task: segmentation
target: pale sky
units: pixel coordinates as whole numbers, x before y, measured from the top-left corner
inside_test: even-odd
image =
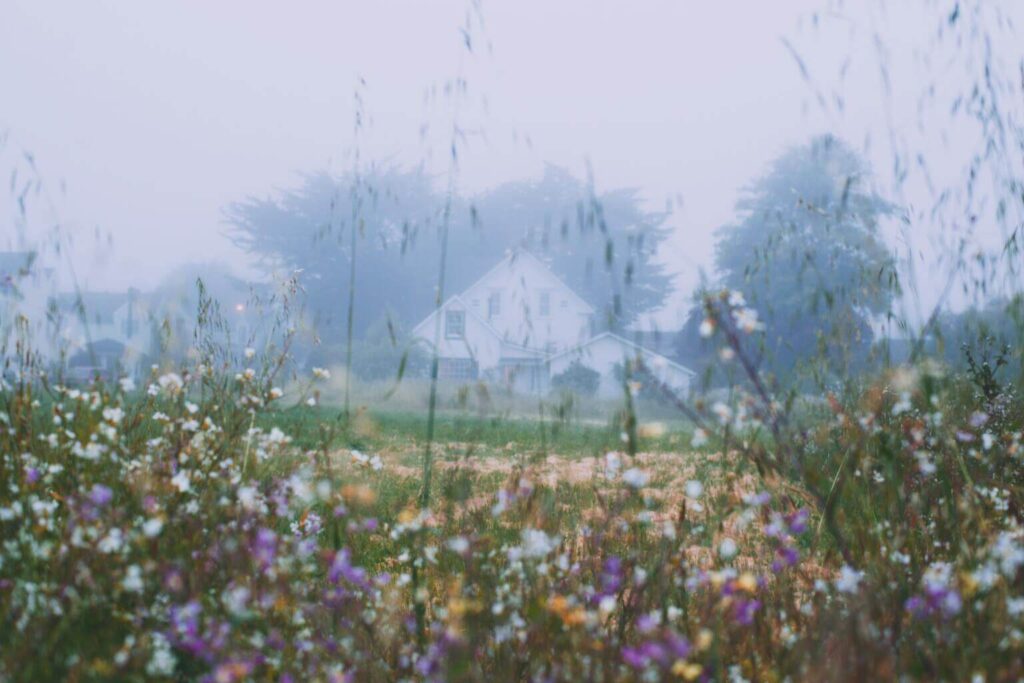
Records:
[[[924,50],[936,32],[944,3],[831,3],[818,0],[685,2],[661,0],[508,0],[481,3],[482,29],[474,23],[474,53],[468,56],[460,35],[469,4],[463,0],[405,0],[277,2],[179,0],[173,3],[7,0],[0,9],[0,136],[0,179],[23,166],[22,151],[30,152],[50,195],[30,206],[29,239],[37,239],[56,219],[73,238],[75,268],[87,288],[149,287],[182,261],[216,259],[243,268],[246,260],[224,236],[223,208],[234,200],[294,185],[301,171],[350,168],[353,148],[354,90],[360,77],[369,125],[360,136],[361,157],[446,171],[448,109],[424,94],[458,74],[466,77],[470,93],[459,119],[472,132],[457,178],[461,193],[478,192],[504,181],[537,176],[547,161],[584,175],[591,167],[598,188],[638,187],[652,207],[663,207],[670,196],[683,198],[671,221],[675,232],[662,257],[678,275],[679,290],[658,320],[663,327],[678,324],[686,295],[697,281],[699,268],[710,269],[714,229],[732,218],[737,193],[786,147],[831,130],[866,151],[884,188],[892,185],[892,139],[932,161],[933,183],[954,182],[973,139],[965,132],[922,123],[919,96],[927,79],[948,71],[955,82],[960,64],[932,63]],[[919,208],[931,203],[923,180],[909,180],[900,199]],[[875,34],[890,52],[890,95],[883,96]],[[995,46],[1012,65],[1021,44],[1008,40]],[[18,246],[21,234],[2,227],[0,249]],[[812,81],[806,83],[784,39],[801,54]],[[9,225],[14,205],[5,195],[1,225]],[[840,113],[832,96],[834,90],[846,96]],[[826,108],[816,102],[815,86],[824,92]],[[1020,14],[1019,4],[993,3]],[[842,62],[852,54],[841,85]]]

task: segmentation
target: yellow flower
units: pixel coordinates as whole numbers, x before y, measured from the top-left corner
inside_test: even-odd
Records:
[[[701,674],[703,669],[701,665],[696,663],[689,663],[684,660],[677,660],[672,667],[672,673],[688,681],[696,680]]]
[[[752,594],[757,590],[757,578],[750,572],[745,572],[736,580],[736,586],[738,589]]]

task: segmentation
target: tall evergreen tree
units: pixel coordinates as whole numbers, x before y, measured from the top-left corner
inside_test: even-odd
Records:
[[[894,207],[872,190],[869,170],[863,159],[837,139],[827,134],[786,152],[771,164],[767,173],[746,190],[736,207],[739,221],[720,227],[715,257],[720,286],[743,293],[749,305],[757,309],[766,328],[757,350],[765,367],[781,376],[801,367],[840,373],[861,361],[873,340],[871,317],[887,310],[899,288],[894,259],[879,236],[879,220],[894,213]],[[697,331],[704,314],[699,303],[694,309],[680,338],[681,354],[690,358],[703,352]]]

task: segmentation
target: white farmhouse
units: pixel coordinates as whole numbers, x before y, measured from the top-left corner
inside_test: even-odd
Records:
[[[562,372],[575,360],[601,374],[601,394],[611,397],[621,392],[621,381],[615,378],[615,366],[631,359],[641,358],[647,367],[660,369],[674,389],[685,390],[693,373],[665,357],[607,332],[594,336],[594,309],[559,278],[539,259],[528,251],[519,249],[512,252],[462,293],[451,297],[412,330],[413,337],[433,349],[436,340],[439,363],[439,378],[449,380],[470,380],[481,379],[500,382],[521,391],[547,391],[551,377]]]

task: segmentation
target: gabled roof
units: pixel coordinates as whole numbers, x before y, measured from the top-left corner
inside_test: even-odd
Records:
[[[532,348],[506,340],[490,323],[477,313],[458,295],[452,295],[439,308],[434,310],[422,321],[413,328],[412,332],[415,337],[418,330],[432,320],[434,315],[444,311],[453,303],[461,304],[465,312],[482,325],[502,346],[504,356],[504,349],[509,349],[524,356],[541,358],[546,354],[541,350]],[[421,335],[426,338],[426,333]]]
[[[548,361],[553,361],[566,355],[578,353],[587,347],[604,338],[610,338],[622,345],[631,349],[640,355],[659,358],[664,361],[666,365],[675,369],[683,372],[691,376],[695,376],[696,372],[672,360],[661,354],[639,345],[612,332],[607,331],[597,335],[578,345],[567,350],[552,356]]]
[[[546,272],[586,309],[588,313],[593,313],[594,309],[588,302],[581,297],[556,274],[552,271],[550,267],[528,249],[521,247],[517,247],[470,285],[464,289],[463,293],[470,291],[502,267],[514,263],[517,258],[524,258],[530,260]]]
[[[501,336],[498,331],[478,314],[462,299],[460,295],[452,295],[438,308],[432,311],[419,323],[412,330],[413,334],[432,319],[434,315],[446,310],[451,304],[456,303],[461,304],[465,311],[469,314],[477,321],[497,339],[501,341]]]

